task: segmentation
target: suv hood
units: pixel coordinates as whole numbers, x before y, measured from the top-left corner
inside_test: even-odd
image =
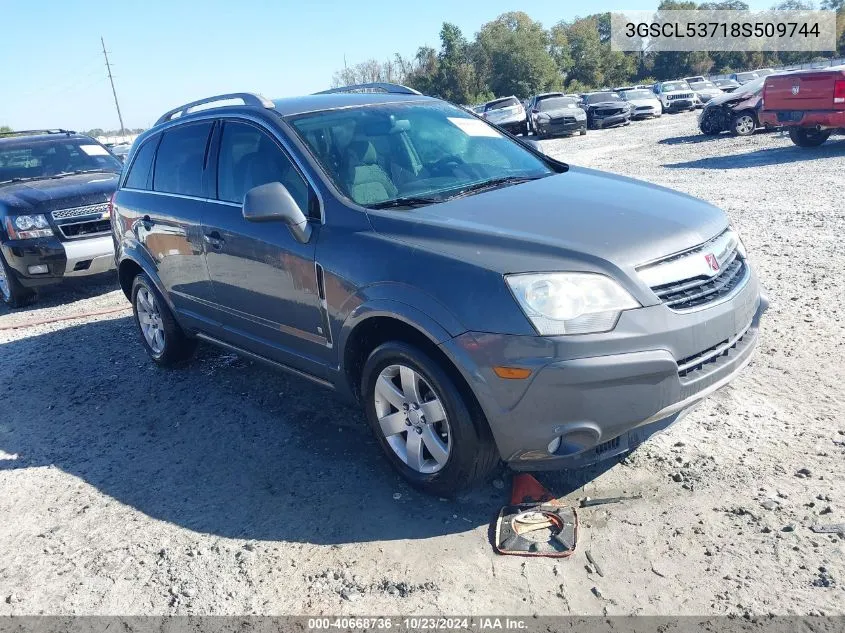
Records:
[[[725,213],[709,203],[666,188],[586,168],[570,167],[569,172],[408,211],[369,211],[374,230],[427,250],[437,251],[503,273],[556,270],[574,263],[582,268],[609,268],[605,263],[633,272],[634,267],[700,244],[716,236],[729,225]]]
[[[48,212],[53,210],[103,202],[108,200],[117,187],[119,174],[111,172],[95,172],[55,178],[9,183],[0,185],[0,205],[15,213],[40,212]]]

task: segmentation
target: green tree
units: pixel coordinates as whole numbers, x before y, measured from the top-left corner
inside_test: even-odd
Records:
[[[567,78],[568,84],[575,83],[580,86],[599,87],[604,83],[604,75],[602,65],[602,46],[599,34],[597,21],[594,17],[577,19],[571,24],[561,23],[558,27],[564,29],[570,46],[570,54],[572,62],[571,70]]]
[[[1,126],[0,127],[0,133],[6,133],[15,131],[10,127],[5,125]]]
[[[523,12],[510,12],[502,15],[492,22],[483,25],[477,36],[478,47],[477,62],[489,73],[487,81],[491,91],[499,96],[512,94],[523,98],[539,92],[559,87],[562,83],[558,66],[550,51],[549,34],[536,22]]]

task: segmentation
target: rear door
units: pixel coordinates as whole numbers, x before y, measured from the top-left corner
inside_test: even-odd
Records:
[[[189,319],[199,319],[204,305],[212,301],[211,286],[205,262],[201,230],[201,219],[204,201],[207,196],[206,167],[208,145],[213,124],[209,121],[199,121],[176,126],[146,140],[135,154],[120,194],[122,232],[131,232],[145,248],[156,266],[159,278],[178,312]]]
[[[314,192],[275,137],[257,123],[232,119],[224,121],[216,148],[216,200],[209,204],[203,228],[208,268],[226,341],[316,375],[321,375],[331,347],[323,314],[315,264],[315,248],[319,235],[319,222],[315,221],[310,242],[303,244],[295,239],[283,222],[249,222],[242,216],[242,204],[246,190],[270,182],[282,182],[304,212],[319,215],[319,206]]]

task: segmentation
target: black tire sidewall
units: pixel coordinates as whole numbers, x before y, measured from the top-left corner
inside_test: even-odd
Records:
[[[161,362],[167,355],[170,344],[170,337],[167,331],[164,332],[164,349],[160,355],[156,355],[147,341],[143,333],[138,315],[137,300],[138,291],[142,288],[146,289],[155,299],[160,315],[164,318],[162,312],[166,307],[161,297],[145,273],[140,273],[135,278],[133,282],[131,296],[132,306],[134,318],[140,337],[141,341],[150,357],[157,362]]]
[[[432,359],[414,346],[396,341],[383,343],[371,353],[363,368],[361,390],[367,421],[391,464],[411,485],[426,492],[449,496],[476,483],[472,478],[476,457],[491,447],[485,442],[493,443],[488,433],[480,435],[474,424],[470,409],[450,376]],[[375,410],[374,395],[375,385],[380,372],[386,367],[394,364],[404,364],[419,373],[429,384],[443,404],[447,416],[451,444],[449,458],[445,466],[435,473],[429,474],[420,473],[407,466],[394,452],[381,430]],[[486,421],[482,419],[475,422],[486,425]]]
[[[734,135],[739,136],[748,136],[752,135],[756,131],[757,125],[757,120],[753,113],[746,112],[742,112],[734,115],[731,119],[731,131]],[[750,116],[754,124],[750,132],[744,133],[740,133],[737,129],[737,124],[740,119],[745,117]]]
[[[187,337],[184,333],[164,299],[146,273],[139,273],[132,282],[131,300],[134,318],[141,341],[150,358],[159,365],[166,367],[171,367],[189,359],[196,352],[197,340]],[[156,301],[164,332],[164,349],[160,355],[155,354],[143,335],[138,317],[137,302],[137,292],[142,286],[150,292]]]
[[[18,308],[23,307],[34,301],[36,295],[35,291],[23,287],[17,279],[13,270],[6,263],[4,256],[0,252],[0,264],[6,277],[9,290],[9,297],[7,298],[0,294],[0,302],[11,308]]]

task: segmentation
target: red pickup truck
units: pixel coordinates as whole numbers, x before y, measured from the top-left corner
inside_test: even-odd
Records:
[[[802,147],[815,147],[823,144],[834,131],[845,132],[845,65],[829,69],[806,71],[771,76],[766,78],[763,94],[763,108],[759,116],[760,122],[773,126],[782,126],[789,129],[790,137],[795,144]]]

